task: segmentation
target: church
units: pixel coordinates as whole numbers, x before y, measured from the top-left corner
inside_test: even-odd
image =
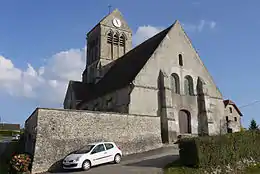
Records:
[[[39,173],[52,170],[68,154],[91,142],[106,141],[113,141],[120,147],[125,155],[143,152],[162,147],[176,141],[178,134],[185,137],[222,134],[240,131],[242,114],[234,102],[228,99],[224,99],[220,91],[193,46],[178,20],[162,31],[132,49],[132,32],[119,10],[115,9],[101,20],[87,35],[87,53],[86,66],[82,76],[82,81],[69,81],[64,101],[64,109],[50,108],[36,108],[25,122],[25,148],[27,152],[33,155],[32,173]]]
[[[132,32],[130,28],[119,10],[117,8],[101,20],[87,35],[87,53],[86,66],[82,76],[82,81],[70,81],[67,90],[64,102],[64,109],[77,110],[88,110],[93,111],[121,113],[142,116],[161,117],[162,136],[163,142],[168,142],[172,132],[184,135],[210,135],[240,131],[242,114],[233,101],[229,100],[224,100],[220,91],[193,46],[189,38],[183,29],[179,21],[177,20],[167,28],[142,43],[134,48],[132,48]]]

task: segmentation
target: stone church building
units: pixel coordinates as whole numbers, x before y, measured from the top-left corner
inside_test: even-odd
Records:
[[[86,68],[82,75],[82,82],[74,81],[70,81],[64,102],[64,109],[70,109],[99,111],[108,112],[115,112],[140,115],[144,115],[154,117],[161,117],[161,124],[166,136],[172,132],[176,132],[179,134],[192,134],[196,135],[205,134],[217,134],[223,132],[240,130],[242,114],[233,102],[224,101],[221,93],[214,82],[213,79],[204,65],[179,21],[175,21],[172,25],[134,48],[132,48],[132,32],[130,28],[119,11],[116,9],[100,21],[87,35],[87,55]],[[230,114],[236,114],[232,118]]]
[[[86,67],[82,75],[82,82],[70,80],[64,102],[64,109],[48,108],[37,108],[25,122],[25,128],[26,152],[33,154],[32,173],[40,173],[54,168],[65,156],[90,142],[103,141],[113,141],[117,143],[125,155],[142,152],[161,147],[176,140],[177,135],[192,136],[221,134],[239,131],[241,126],[241,113],[233,101],[223,99],[223,97],[180,24],[178,20],[167,28],[134,48],[132,48],[132,32],[120,12],[116,9],[101,20],[87,35],[87,54]]]

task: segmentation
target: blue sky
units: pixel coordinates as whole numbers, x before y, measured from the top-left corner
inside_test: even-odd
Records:
[[[225,98],[231,98],[239,107],[260,99],[260,83],[258,76],[260,74],[259,43],[260,20],[257,19],[260,14],[258,9],[260,2],[253,0],[249,2],[231,0],[227,1],[221,0],[216,1],[202,0],[170,0],[158,1],[144,0],[140,1],[134,0],[129,1],[109,0],[92,1],[80,0],[74,1],[54,0],[35,1],[31,0],[17,1],[12,0],[8,1],[1,1],[0,22],[1,22],[0,31],[0,116],[3,121],[8,122],[23,123],[28,116],[32,113],[37,106],[46,107],[61,107],[68,79],[79,80],[85,65],[84,54],[85,35],[102,17],[108,13],[108,4],[112,4],[112,8],[117,8],[122,12],[124,17],[133,31],[136,44],[163,28],[167,27],[177,19],[183,24],[186,31]],[[243,123],[246,128],[251,118],[255,118],[260,125],[259,113],[260,103],[240,109],[244,113]]]

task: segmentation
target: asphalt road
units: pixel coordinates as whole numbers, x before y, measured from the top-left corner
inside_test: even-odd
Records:
[[[170,163],[178,158],[178,149],[176,149],[176,146],[167,146],[169,147],[165,147],[151,151],[143,153],[126,156],[123,158],[120,164],[108,164],[97,166],[92,168],[88,171],[77,171],[77,170],[62,172],[56,172],[54,173],[61,174],[154,174],[163,173],[163,167],[169,163]]]

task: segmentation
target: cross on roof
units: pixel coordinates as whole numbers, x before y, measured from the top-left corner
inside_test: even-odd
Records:
[[[109,10],[109,15],[111,12],[111,7],[113,7],[109,4],[108,6]]]

